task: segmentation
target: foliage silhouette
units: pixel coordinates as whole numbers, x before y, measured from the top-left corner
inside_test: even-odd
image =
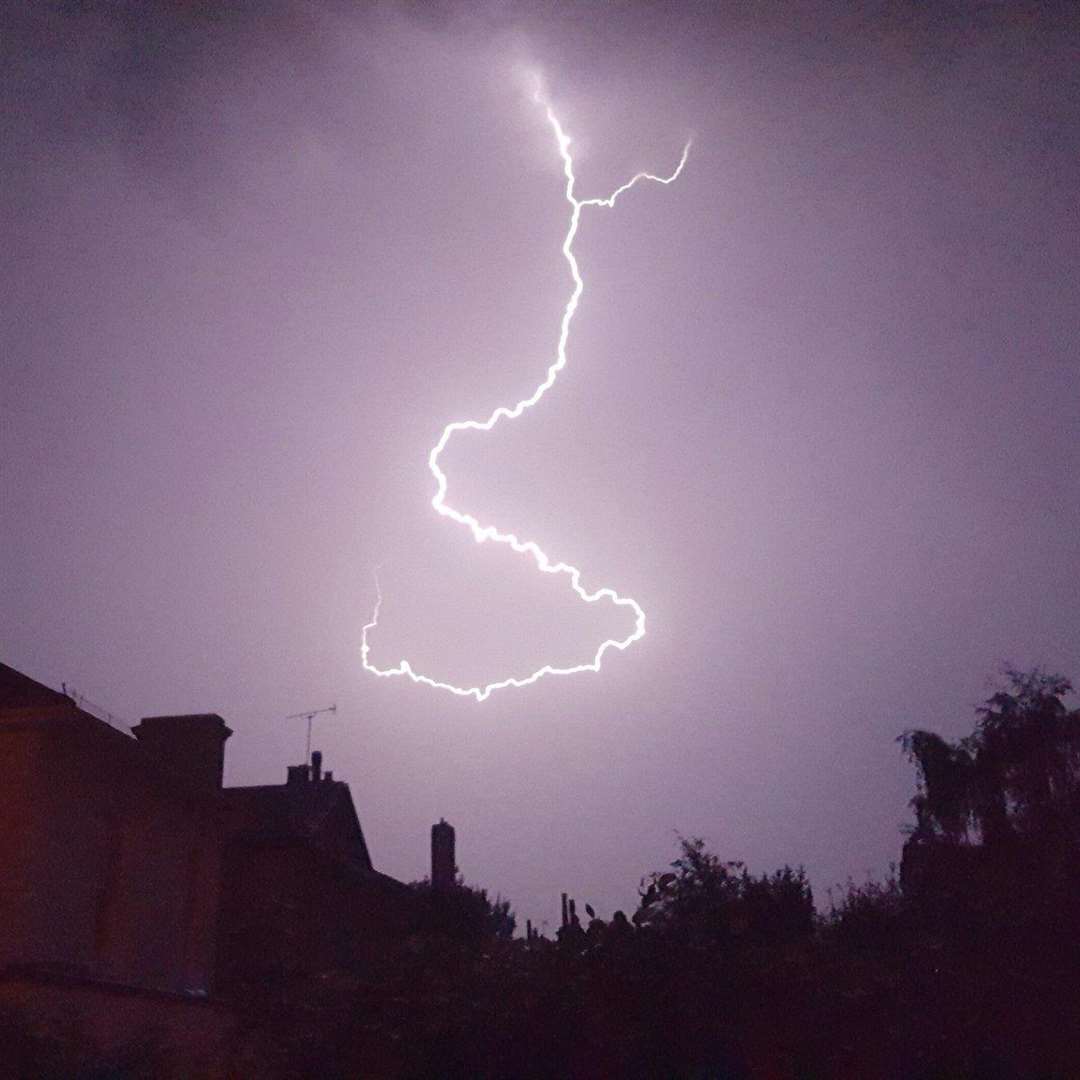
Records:
[[[917,842],[982,843],[993,847],[1017,839],[1064,835],[1075,829],[1080,816],[1080,710],[1068,711],[1062,699],[1073,688],[1067,679],[1036,670],[1026,673],[1007,669],[1008,687],[993,694],[978,710],[979,719],[972,735],[953,744],[934,733],[918,729],[905,732],[899,740],[919,771],[919,790],[911,802],[917,818],[912,837]]]
[[[425,878],[409,885],[415,897],[414,932],[429,935],[437,934],[461,941],[480,941],[490,937],[505,939],[512,938],[516,925],[516,918],[511,909],[510,901],[497,896],[490,901],[486,889],[466,885],[459,875],[453,887],[443,890],[433,889],[429,879]]]
[[[814,904],[811,890],[802,867],[796,870],[787,865],[770,876],[753,877],[741,861],[724,862],[706,849],[703,839],[679,837],[680,853],[671,865],[673,872],[655,873],[644,879],[640,905],[634,923],[673,935],[699,937],[728,944],[747,938],[777,941],[793,940],[810,935],[814,927]]]

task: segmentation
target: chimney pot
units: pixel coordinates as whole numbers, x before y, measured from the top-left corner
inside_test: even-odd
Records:
[[[313,782],[319,782],[322,777],[322,752],[317,750],[312,752],[311,759],[311,778]]]

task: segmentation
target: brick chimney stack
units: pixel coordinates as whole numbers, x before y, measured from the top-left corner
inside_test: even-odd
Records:
[[[434,891],[445,892],[453,888],[456,882],[457,869],[455,859],[455,829],[442,818],[439,822],[431,827],[431,883]]]
[[[206,793],[219,792],[222,786],[225,742],[232,733],[221,717],[214,714],[147,717],[132,729],[135,736],[162,768],[192,789]]]

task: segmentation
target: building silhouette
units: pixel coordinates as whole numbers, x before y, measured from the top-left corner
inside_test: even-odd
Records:
[[[322,771],[321,753],[314,751],[311,765],[289,766],[285,784],[223,789],[224,846],[217,971],[222,980],[241,979],[292,971],[312,971],[361,962],[387,938],[402,935],[409,927],[413,895],[406,885],[374,869],[347,784]]]
[[[0,663],[0,972],[86,981],[202,997],[218,982],[241,981],[271,972],[312,971],[364,960],[365,954],[408,928],[413,890],[374,868],[348,786],[324,771],[318,751],[309,764],[289,767],[284,784],[225,789],[222,783],[225,743],[232,732],[216,714],[149,717],[136,724],[130,736],[81,708],[74,700]]]

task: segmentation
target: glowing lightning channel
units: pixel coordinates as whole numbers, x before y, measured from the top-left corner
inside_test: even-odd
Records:
[[[371,621],[363,627],[360,652],[364,669],[380,677],[406,676],[413,682],[483,702],[497,689],[528,686],[546,675],[566,675],[599,670],[603,656],[611,647],[622,651],[645,635],[645,613],[633,598],[619,596],[613,589],[604,586],[590,593],[581,584],[581,570],[565,562],[552,562],[534,541],[523,541],[514,534],[501,532],[493,526],[482,524],[473,516],[453,508],[445,502],[449,481],[437,462],[452,437],[458,430],[491,431],[501,419],[515,419],[540,401],[567,363],[566,350],[570,326],[585,286],[572,246],[578,230],[582,208],[591,206],[612,208],[619,197],[643,179],[667,185],[679,177],[686,163],[691,144],[688,140],[675,170],[667,178],[641,171],[605,198],[579,199],[574,196],[575,177],[569,148],[571,142],[549,104],[538,91],[533,98],[543,107],[557,143],[566,179],[565,196],[571,208],[570,222],[561,249],[570,269],[574,287],[563,313],[555,359],[542,382],[531,395],[511,407],[500,406],[485,420],[452,421],[446,425],[427,462],[438,487],[431,506],[440,514],[469,529],[478,544],[489,540],[510,546],[515,552],[532,556],[540,572],[567,575],[574,592],[588,604],[605,598],[634,612],[634,630],[626,639],[606,639],[597,649],[591,662],[569,667],[545,665],[524,678],[509,678],[482,686],[460,687],[415,672],[406,659],[393,668],[381,669],[369,663],[370,647],[367,634],[377,626],[383,596],[376,576],[377,598]]]

